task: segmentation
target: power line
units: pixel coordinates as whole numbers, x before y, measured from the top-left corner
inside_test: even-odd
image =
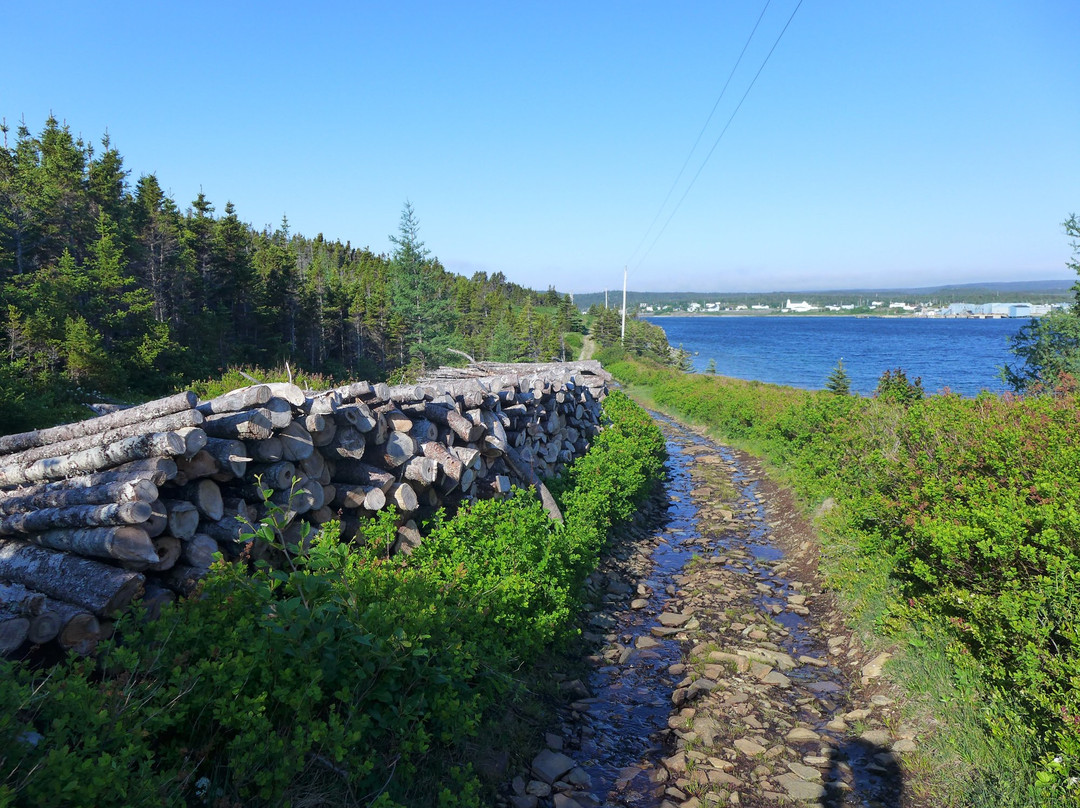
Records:
[[[630,264],[646,241],[650,232],[656,224],[676,187],[681,179],[690,160],[714,115],[758,28],[772,0],[766,0],[765,4],[736,61],[731,70],[723,87],[698,135],[691,147],[677,175],[655,215],[652,221],[644,233],[641,240],[626,263]]]
[[[803,0],[799,0],[784,26],[747,88],[740,100],[707,154],[684,192],[669,215],[663,226],[645,252],[634,267],[635,270],[643,263],[664,233],[676,213],[694,185],[746,99],[802,4]]]

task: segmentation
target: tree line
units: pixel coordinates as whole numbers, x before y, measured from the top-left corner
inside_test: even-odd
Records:
[[[582,328],[572,300],[551,288],[541,293],[510,282],[501,272],[464,277],[449,273],[421,242],[416,212],[406,202],[392,252],[384,254],[318,235],[313,238],[292,232],[285,216],[278,227],[257,229],[243,222],[230,201],[220,210],[201,192],[183,211],[154,174],[141,174],[132,186],[121,154],[106,134],[95,148],[51,116],[37,136],[24,124],[0,127],[4,140],[0,153],[0,310],[5,358],[0,365],[0,432],[35,426],[87,396],[127,398],[155,395],[234,365],[274,366],[286,361],[332,377],[390,378],[442,363],[452,348],[484,361],[537,361],[562,358],[564,332]]]

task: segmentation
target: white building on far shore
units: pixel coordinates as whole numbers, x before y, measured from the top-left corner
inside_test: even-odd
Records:
[[[805,301],[794,303],[789,299],[788,299],[782,311],[789,312],[802,313],[819,310],[819,307],[812,305]]]

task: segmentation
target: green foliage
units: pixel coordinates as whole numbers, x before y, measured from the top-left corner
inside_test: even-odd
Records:
[[[847,373],[841,358],[828,377],[825,389],[830,392],[836,395],[850,395],[850,378]]]
[[[445,348],[460,348],[480,361],[548,361],[562,356],[561,334],[583,328],[573,302],[550,289],[542,293],[508,282],[502,273],[453,276],[424,248],[411,207],[405,209],[393,256],[292,232],[285,217],[276,229],[257,230],[242,222],[229,201],[220,214],[202,192],[184,210],[165,193],[154,174],[141,176],[131,189],[120,153],[106,137],[97,151],[50,116],[39,136],[20,125],[13,144],[0,146],[0,312],[6,313],[6,363],[20,363],[18,373],[0,373],[0,384],[17,377],[19,381],[0,390],[0,400],[37,399],[38,404],[11,417],[13,423],[41,426],[61,420],[65,410],[51,406],[54,401],[97,399],[101,394],[123,401],[143,400],[176,388],[188,379],[213,377],[228,367],[293,365],[328,377],[381,379],[413,374],[446,358]]]
[[[597,304],[589,308],[589,324],[590,334],[601,348],[623,350],[632,355],[649,358],[655,361],[688,369],[683,366],[688,359],[688,355],[680,349],[676,350],[669,345],[666,334],[663,329],[647,321],[638,319],[636,311],[627,312],[625,340],[622,338],[621,319],[620,311],[604,307]]]
[[[881,600],[876,616],[881,626],[920,624],[945,635],[953,666],[973,673],[986,700],[985,731],[1016,744],[1052,792],[1078,798],[1074,778],[1080,775],[1080,510],[1075,494],[1080,487],[1080,396],[1072,392],[1024,398],[984,394],[972,400],[950,395],[928,397],[899,370],[886,375],[875,399],[815,393],[729,379],[679,375],[645,363],[625,361],[608,367],[622,382],[647,386],[656,405],[719,430],[723,435],[767,456],[811,502],[831,497],[839,504],[827,526],[829,543],[823,549],[834,584],[865,600],[871,588]],[[892,583],[868,583],[867,568],[889,572]],[[1035,787],[1030,780],[1017,780],[1017,788]]]
[[[707,364],[705,372],[710,375],[716,375],[717,371],[717,367],[716,362],[714,358],[710,358]]]
[[[879,379],[875,392],[875,397],[883,400],[905,405],[924,399],[925,394],[921,382],[921,377],[916,377],[913,381],[909,381],[905,371],[899,367],[894,370],[885,370]]]
[[[1010,351],[1020,360],[1012,365],[1005,365],[1000,370],[1001,379],[1018,392],[1032,391],[1036,392],[1061,386],[1067,388],[1073,386],[1080,375],[1080,280],[1073,286],[1074,302],[1070,310],[1054,310],[1050,314],[1031,320],[1010,339]],[[1073,213],[1063,224],[1066,235],[1075,240],[1070,243],[1073,250],[1072,257],[1066,265],[1080,276],[1080,221]]]
[[[385,557],[396,530],[392,510],[365,525],[363,547],[341,544],[334,523],[292,547],[282,545],[276,515],[260,525],[252,540],[271,544],[277,566],[215,563],[198,596],[166,608],[156,622],[125,616],[116,627],[122,641],[105,643],[99,661],[73,659],[47,670],[0,660],[0,805],[137,806],[220,804],[295,805],[318,788],[326,804],[396,806],[490,806],[494,797],[462,760],[486,721],[501,717],[519,670],[542,657],[553,640],[570,635],[579,589],[615,521],[629,517],[660,471],[664,441],[647,414],[619,393],[604,404],[609,427],[558,485],[567,522],[554,525],[530,493],[517,492],[508,499],[476,502],[450,519],[440,516],[415,554],[405,559]]]

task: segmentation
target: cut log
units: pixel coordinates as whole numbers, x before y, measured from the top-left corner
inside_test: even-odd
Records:
[[[508,446],[504,457],[515,474],[529,486],[534,488],[538,497],[550,517],[555,521],[562,523],[564,518],[557,504],[544,483],[538,477],[529,464],[525,462],[515,449]]]
[[[308,513],[306,517],[313,525],[321,525],[327,523],[335,518],[335,512],[326,504],[321,507],[313,510]]]
[[[320,452],[314,452],[307,457],[300,460],[298,466],[299,470],[306,476],[312,479],[316,479],[322,481],[323,474],[327,467],[324,458]],[[329,477],[326,481],[329,482]]]
[[[161,575],[159,579],[162,584],[178,595],[186,597],[194,593],[202,579],[208,574],[209,569],[185,564],[177,564]]]
[[[166,506],[168,517],[168,532],[173,536],[182,540],[191,538],[197,530],[199,522],[199,512],[195,505],[184,500],[164,499],[160,501]]]
[[[449,427],[459,438],[466,442],[472,442],[478,440],[484,433],[484,428],[482,424],[475,424],[452,408],[442,405],[431,403],[424,407],[425,418],[435,423]]]
[[[292,405],[283,398],[275,397],[269,400],[263,407],[269,414],[270,419],[274,429],[282,429],[289,425],[293,421],[292,410]]]
[[[175,430],[185,442],[185,448],[182,454],[183,458],[191,458],[203,448],[206,444],[208,437],[204,430],[199,427],[186,427]]]
[[[365,507],[365,497],[370,490],[379,491],[385,504],[385,496],[379,487],[356,485],[344,483],[339,483],[334,486],[335,490],[335,495],[331,502],[334,507],[345,509],[353,509]]]
[[[436,481],[438,474],[438,462],[432,458],[418,456],[412,458],[405,464],[403,475],[405,479],[419,484],[425,488],[431,485]]]
[[[379,455],[386,466],[393,469],[402,465],[417,454],[418,448],[416,440],[410,435],[405,432],[394,431],[388,437],[386,443],[379,447]]]
[[[315,447],[326,447],[332,442],[336,434],[337,426],[335,420],[326,419],[324,428],[320,431],[316,432],[311,432],[312,442]]]
[[[205,449],[198,452],[190,458],[177,458],[178,475],[175,481],[177,485],[183,486],[194,480],[211,476],[221,471],[221,464]]]
[[[41,613],[45,606],[46,598],[43,594],[31,590],[19,584],[13,583],[0,583],[0,608],[3,612],[18,616],[34,616]]]
[[[336,437],[329,447],[334,456],[344,459],[358,460],[362,458],[366,449],[366,440],[364,434],[351,425],[337,428]]]
[[[443,444],[433,441],[420,441],[420,450],[424,456],[435,460],[444,475],[455,483],[459,482],[465,465]]]
[[[50,428],[0,437],[0,453],[8,454],[91,435],[97,435],[111,429],[137,424],[193,408],[198,400],[194,393],[184,392],[96,418]]]
[[[284,399],[293,407],[300,409],[305,405],[306,397],[304,393],[297,385],[285,382],[279,383],[271,383],[267,385],[270,389],[273,396]]]
[[[177,471],[176,461],[170,456],[156,456],[125,463],[107,471],[94,473],[46,484],[49,489],[72,487],[89,487],[116,482],[125,482],[137,479],[147,479],[158,487],[175,478]]]
[[[410,520],[397,529],[397,535],[391,552],[395,554],[411,555],[414,550],[420,545],[422,538],[420,533],[414,521]]]
[[[262,408],[233,413],[226,413],[207,416],[202,426],[208,436],[226,439],[257,440],[265,440],[271,437],[273,430],[273,425],[268,411]]]
[[[289,488],[298,475],[296,465],[288,461],[280,461],[276,463],[266,465],[260,464],[253,464],[250,468],[246,477],[247,481],[255,484],[263,489],[268,488],[276,490],[284,490]],[[256,498],[261,499],[256,489]]]
[[[209,567],[213,560],[213,555],[219,551],[218,542],[207,533],[198,533],[188,541],[182,543],[181,555],[180,560],[184,563],[196,567]]]
[[[334,421],[340,426],[351,426],[366,434],[375,428],[378,421],[377,417],[367,405],[362,402],[357,402],[352,404],[342,405],[333,414]]]
[[[28,588],[87,609],[99,617],[110,615],[125,607],[141,592],[144,578],[140,573],[123,570],[92,560],[35,546],[16,540],[0,540],[0,579],[19,583]]]
[[[43,486],[36,486],[33,493],[26,493],[26,489],[14,493],[22,495],[0,496],[0,515],[3,515],[46,508],[61,508],[79,505],[93,505],[129,502],[151,502],[157,498],[157,487],[147,479],[109,483],[93,487],[61,488],[50,489]]]
[[[309,433],[322,431],[326,425],[326,419],[323,414],[315,413],[310,413],[298,420],[308,432]]]
[[[197,409],[205,415],[232,413],[256,408],[270,400],[272,393],[269,387],[265,385],[256,385],[231,391],[213,399],[199,403]]]
[[[450,449],[466,469],[470,469],[476,471],[480,466],[482,461],[481,454],[476,448],[468,446],[455,446]]]
[[[74,553],[83,556],[144,564],[159,561],[146,530],[130,525],[123,526],[56,529],[29,535],[25,538],[31,543],[54,550]],[[145,502],[137,504],[150,508]]]
[[[243,477],[246,470],[247,464],[251,458],[247,457],[247,446],[241,441],[237,440],[214,438],[208,438],[207,444],[204,451],[211,455],[218,463],[220,472],[228,472],[234,477]]]
[[[161,609],[168,604],[175,602],[176,598],[175,593],[152,580],[146,583],[144,594],[139,604],[145,611],[146,620],[155,620],[160,617]]]
[[[27,641],[36,645],[40,645],[55,640],[63,626],[61,616],[53,611],[42,611],[40,614],[28,617],[29,623]]]
[[[243,534],[249,534],[254,532],[253,517],[251,522],[247,518],[239,519],[235,516],[228,516],[216,522],[204,521],[199,526],[200,533],[205,535],[221,545],[235,545]],[[194,537],[188,541],[195,541]],[[230,549],[228,546],[223,549]]]
[[[396,408],[391,408],[382,413],[389,427],[392,431],[408,433],[413,429],[413,420]]]
[[[59,528],[78,528],[117,525],[130,525],[144,522],[151,516],[152,508],[148,502],[126,502],[100,505],[79,505],[60,508],[49,508],[9,515],[0,519],[0,536],[38,533]]]
[[[388,493],[388,500],[398,507],[399,511],[403,513],[413,513],[418,509],[419,503],[415,492],[410,484],[403,482],[393,485]]]
[[[436,425],[430,421],[423,419],[419,419],[413,423],[410,433],[418,442],[433,441],[437,439],[438,433],[438,429]]]
[[[41,459],[26,467],[18,465],[8,465],[0,468],[0,486],[11,486],[29,482],[37,482],[99,471],[130,461],[152,457],[182,454],[185,448],[185,441],[175,433],[169,432],[130,437],[107,445],[84,450],[67,456]]]
[[[211,520],[216,520],[223,517],[224,509],[220,487],[214,481],[207,479],[201,479],[183,486],[180,490],[180,497],[192,503],[197,509],[200,515]]]
[[[281,440],[277,435],[269,438],[260,440],[249,440],[244,443],[248,454],[252,460],[265,463],[281,461],[284,456],[284,448]]]
[[[314,450],[311,434],[300,422],[292,422],[278,433],[278,437],[282,441],[283,451],[283,459],[293,461],[299,461],[311,455]]]
[[[151,539],[165,532],[168,526],[168,514],[164,504],[159,499],[151,503],[152,514],[141,526],[147,533]]]
[[[54,458],[71,455],[75,453],[120,441],[130,437],[162,432],[172,432],[187,428],[197,427],[203,420],[202,414],[195,410],[187,410],[148,421],[119,427],[81,437],[45,445],[4,456],[0,461],[5,467],[16,465],[26,467],[39,460],[46,458]]]
[[[159,560],[146,568],[151,572],[160,573],[172,568],[180,558],[182,547],[182,543],[178,538],[167,535],[163,535],[151,540]]]
[[[27,638],[30,626],[30,619],[20,616],[4,616],[0,613],[0,655],[8,655],[18,649]]]
[[[302,408],[306,415],[316,415],[327,416],[332,414],[342,403],[342,397],[340,392],[336,390],[332,390],[321,394],[308,395]]]
[[[370,486],[377,486],[385,492],[393,485],[396,480],[392,474],[380,468],[358,461],[341,461],[336,464],[334,478],[336,486],[343,483]]]

